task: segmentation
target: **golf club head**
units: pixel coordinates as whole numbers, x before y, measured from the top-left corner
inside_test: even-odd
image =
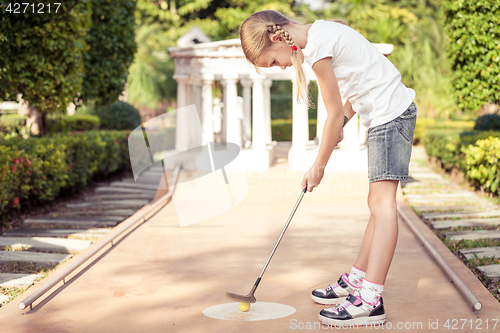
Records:
[[[253,293],[251,293],[248,295],[242,295],[226,292],[226,297],[229,299],[239,302],[250,303],[254,303],[256,302],[256,298],[254,297]]]

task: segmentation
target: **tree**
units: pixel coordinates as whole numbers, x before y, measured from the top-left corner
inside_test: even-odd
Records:
[[[86,36],[86,41],[89,46],[89,50],[84,55],[85,74],[81,89],[81,100],[85,101],[94,100],[96,107],[116,102],[123,90],[127,80],[128,70],[133,60],[136,50],[134,12],[137,3],[133,0],[92,0],[92,24]]]
[[[452,63],[453,72],[453,85],[455,89],[455,98],[460,110],[471,112],[477,112],[481,106],[490,103],[500,104],[500,83],[498,79],[500,72],[500,5],[498,1],[448,0],[444,2],[446,11],[447,53]]]
[[[33,124],[32,131],[36,134],[44,135],[47,129],[46,124],[46,115],[50,112],[63,111],[78,93],[83,77],[83,54],[87,48],[85,37],[86,31],[90,25],[91,5],[90,0],[68,1],[62,5],[61,14],[45,16],[28,12],[22,15],[16,15],[11,13],[7,4],[2,5],[2,15],[0,19],[0,29],[2,36],[0,43],[0,100],[15,100],[18,92],[23,94],[22,98],[29,103],[29,123]],[[41,0],[34,3],[42,3]]]

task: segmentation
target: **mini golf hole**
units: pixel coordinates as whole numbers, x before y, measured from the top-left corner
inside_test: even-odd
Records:
[[[249,310],[245,312],[240,310],[238,302],[234,302],[230,303],[225,303],[208,307],[203,310],[204,315],[211,318],[224,320],[243,321],[255,321],[277,319],[286,317],[295,313],[296,309],[294,307],[278,303],[264,302],[260,302],[252,303]]]

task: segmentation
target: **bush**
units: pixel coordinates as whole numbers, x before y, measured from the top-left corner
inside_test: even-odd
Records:
[[[500,149],[500,137],[490,137],[483,140],[478,140],[475,145],[469,145],[461,150],[465,154],[466,176],[475,186],[482,186],[484,190],[496,194],[500,193],[499,189],[500,173],[499,163]]]
[[[475,186],[481,186],[486,190],[498,195],[500,174],[498,160],[498,156],[500,156],[500,131],[479,131],[461,132],[457,130],[436,130],[426,132],[423,142],[429,157],[433,157],[440,161],[443,168],[448,171],[456,167],[463,172],[468,180]]]
[[[447,0],[443,2],[446,15],[446,27],[448,38],[447,53],[452,65],[453,79],[452,81],[455,89],[455,100],[461,110],[475,112],[483,105],[489,102],[496,103],[500,102],[500,91],[498,87],[498,76],[500,72],[500,47],[497,41],[500,39],[499,19],[500,15],[500,5],[499,1],[455,0]]]
[[[100,118],[100,129],[117,130],[132,130],[141,124],[141,118],[137,109],[129,104],[118,100],[116,103],[109,104],[99,108],[95,108],[93,102],[90,102],[86,105],[84,105],[77,110],[77,115],[94,115]]]
[[[118,131],[91,131],[72,135],[57,134],[51,137],[33,138],[26,140],[12,140],[4,141],[0,147],[0,198],[0,216],[14,208],[18,208],[29,203],[37,203],[53,199],[65,189],[86,184],[93,178],[105,176],[110,173],[130,165],[127,137],[129,133]]]
[[[484,115],[478,118],[475,123],[474,130],[478,130],[483,131],[489,130],[500,131],[500,115],[496,114],[487,114],[489,115]]]
[[[279,141],[292,141],[292,119],[277,119],[271,120],[272,134],[272,140]],[[313,140],[316,135],[316,127],[317,121],[314,119],[309,119],[309,140]]]
[[[25,125],[27,117],[22,115],[14,114],[11,114],[7,115],[2,115],[0,118],[0,123],[7,126],[21,126]]]
[[[84,131],[97,130],[99,127],[99,119],[97,116],[89,115],[75,115],[71,116],[63,115],[49,115],[48,120],[48,131],[50,134],[61,133],[65,133],[75,131]]]
[[[431,118],[425,118],[417,117],[417,121],[414,133],[414,139],[413,144],[417,145],[417,144],[421,143],[427,130],[442,130],[461,131],[465,131],[472,130],[474,125],[474,121],[467,121],[447,120]]]

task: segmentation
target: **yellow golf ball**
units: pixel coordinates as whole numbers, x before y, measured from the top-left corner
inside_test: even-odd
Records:
[[[239,309],[244,312],[248,311],[250,308],[250,303],[240,302],[239,303]]]

